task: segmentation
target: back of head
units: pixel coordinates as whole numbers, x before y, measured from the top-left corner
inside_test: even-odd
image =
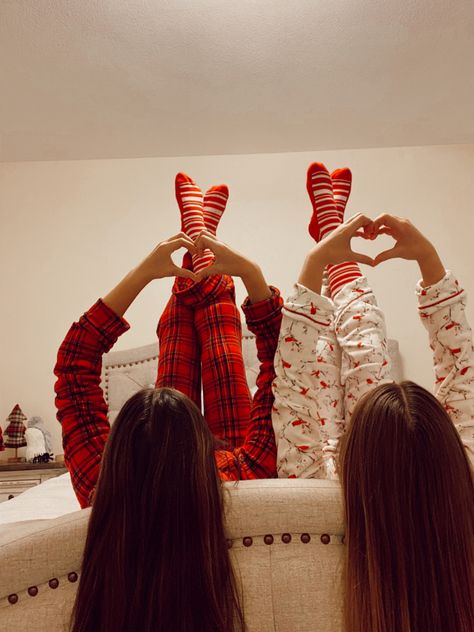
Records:
[[[131,397],[124,405],[115,421],[103,456],[99,481],[95,492],[74,616],[74,632],[176,631],[227,632],[234,629],[232,622],[241,620],[223,525],[221,487],[214,456],[214,439],[197,407],[187,397],[172,389],[144,389]]]
[[[474,618],[473,596],[474,532],[474,491],[472,473],[467,456],[452,421],[433,395],[413,382],[380,385],[358,403],[341,446],[341,479],[345,500],[347,554],[346,577],[346,629],[352,632],[414,632],[471,632]]]

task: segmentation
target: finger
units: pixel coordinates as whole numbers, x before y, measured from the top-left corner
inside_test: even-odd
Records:
[[[171,241],[168,241],[168,246],[170,247],[171,253],[183,247],[189,250],[194,253],[197,251],[196,246],[193,241],[186,237],[179,237]]]
[[[189,278],[196,282],[199,280],[198,275],[192,271],[187,269],[176,266],[172,266],[172,274],[169,276],[177,276]]]
[[[360,253],[352,251],[351,252],[351,258],[352,260],[362,264],[368,265],[372,267],[374,266],[374,259],[373,259],[367,255]]]
[[[375,239],[378,233],[377,232],[374,227],[373,222],[369,223],[371,224],[367,224],[357,230],[353,235],[355,238],[355,236],[359,236],[369,240]]]
[[[186,233],[182,232],[170,238],[164,243],[173,243],[179,240],[183,240],[187,242],[188,244],[193,245],[195,245],[193,241]]]
[[[211,264],[202,270],[197,274],[198,280],[202,280],[202,279],[215,274],[221,274],[221,268],[219,264]]]
[[[213,251],[218,240],[210,238],[212,237],[204,231],[202,231],[198,236],[195,241],[195,246],[197,250],[201,252],[207,248]]]
[[[173,236],[168,238],[166,241],[168,242],[173,241],[179,238],[185,238],[190,239],[188,235],[182,231],[181,232]]]
[[[378,265],[378,264],[388,260],[391,259],[399,257],[399,253],[400,251],[398,247],[394,245],[394,247],[384,251],[380,253],[375,257],[374,261],[374,265]]]
[[[215,234],[211,233],[209,230],[205,229],[204,229],[198,234],[198,238],[202,235],[208,237],[213,240],[215,241],[219,241],[218,240]]]
[[[385,213],[378,216],[374,221],[374,225],[377,229],[381,226],[385,226],[393,229],[399,227],[403,220],[396,216],[386,213]]]
[[[214,242],[218,242],[217,236],[210,232],[206,229],[205,229],[201,231],[200,232],[195,239],[195,243],[202,239],[210,240]]]
[[[358,213],[358,214],[348,220],[348,225],[352,228],[356,230],[363,228],[368,230],[373,227],[373,220],[362,213]]]
[[[378,234],[385,234],[393,237],[394,233],[393,229],[390,228],[385,226],[381,226],[378,230]]]

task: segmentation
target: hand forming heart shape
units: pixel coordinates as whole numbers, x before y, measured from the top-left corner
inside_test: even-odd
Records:
[[[433,252],[433,246],[429,241],[408,219],[399,217],[386,213],[379,216],[374,220],[369,220],[364,226],[360,235],[366,239],[375,240],[381,235],[387,235],[393,238],[395,243],[392,247],[377,254],[373,261],[374,266],[393,258],[400,258],[410,260],[418,260],[422,257],[425,257]]]

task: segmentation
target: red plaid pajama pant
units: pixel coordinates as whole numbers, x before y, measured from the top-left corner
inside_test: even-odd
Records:
[[[250,417],[252,399],[248,388],[242,352],[242,338],[240,314],[235,302],[235,292],[232,279],[227,276],[213,275],[194,285],[189,279],[178,278],[173,288],[173,293],[159,321],[157,332],[160,346],[156,387],[172,387],[186,394],[200,407],[201,401],[201,379],[204,404],[204,415],[209,426],[214,435],[225,442],[227,449],[233,449],[243,444]]]

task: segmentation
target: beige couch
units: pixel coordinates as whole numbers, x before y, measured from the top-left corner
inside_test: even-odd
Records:
[[[246,620],[250,632],[335,632],[341,630],[341,581],[343,546],[342,541],[343,530],[339,484],[330,481],[282,480],[249,481],[226,485],[228,514],[227,519],[228,536],[232,543],[232,556],[241,581]],[[55,632],[66,630],[76,590],[89,511],[83,510],[59,518],[6,525],[0,528],[0,632]],[[112,423],[121,406],[131,394],[142,387],[154,384],[156,373],[157,347],[156,343],[142,347],[109,353],[104,359],[102,382],[105,395],[109,405],[109,417]],[[254,337],[244,329],[242,344],[249,388],[253,389],[258,371]],[[389,346],[395,380],[401,379],[402,372],[397,342],[390,340]]]
[[[343,525],[339,484],[331,481],[293,480],[249,481],[225,485],[228,537],[232,544],[231,554],[241,585],[246,620],[249,632],[338,632],[342,630],[341,583],[344,545],[342,541]],[[82,553],[90,510],[83,510],[54,519],[16,523],[4,526],[0,531],[0,632],[66,632],[76,590]]]

